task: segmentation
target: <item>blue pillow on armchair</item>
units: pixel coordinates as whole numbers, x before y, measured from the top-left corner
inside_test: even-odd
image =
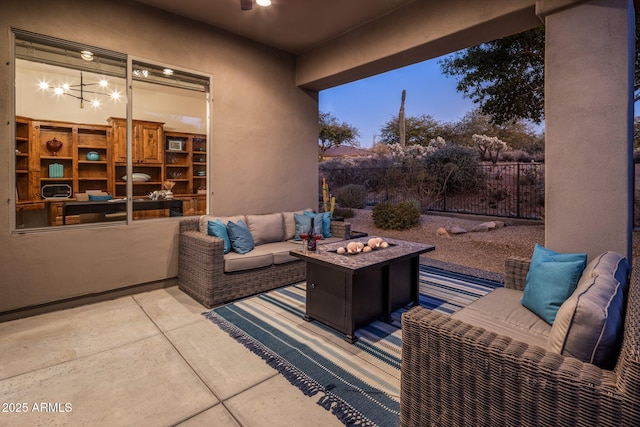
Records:
[[[237,224],[229,220],[227,226],[227,230],[230,241],[231,247],[233,251],[239,254],[244,254],[250,252],[254,248],[255,244],[254,240],[246,224],[242,220],[238,220]]]
[[[536,243],[534,249],[521,302],[523,306],[535,313],[549,324],[553,325],[557,313],[560,307],[573,293],[586,265],[587,253],[564,254],[548,249]]]

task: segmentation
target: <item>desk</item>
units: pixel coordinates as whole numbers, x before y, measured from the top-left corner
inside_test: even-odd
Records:
[[[352,240],[320,245],[317,253],[303,254],[301,250],[290,251],[290,255],[306,260],[306,321],[314,319],[345,334],[345,340],[352,344],[356,341],[355,330],[377,319],[389,321],[391,312],[410,303],[418,306],[419,255],[435,250],[435,246],[385,238],[390,247],[356,255],[343,255],[335,253],[338,247],[345,246],[348,242],[359,241],[366,244],[367,238]]]
[[[125,200],[115,200],[113,201],[97,201],[75,202],[65,202],[62,207],[63,225],[66,224],[66,215],[75,215],[87,213],[100,213],[109,214],[121,212],[126,212],[127,205]],[[169,209],[171,213],[177,216],[182,216],[183,208],[183,204],[182,200],[161,200],[139,199],[133,199],[133,211],[141,211],[152,210]]]

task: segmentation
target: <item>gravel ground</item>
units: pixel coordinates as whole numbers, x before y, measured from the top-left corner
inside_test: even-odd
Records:
[[[453,227],[459,227],[468,230],[486,220],[481,218],[457,217],[434,215],[422,215],[420,225],[407,230],[384,230],[376,228],[371,217],[371,210],[354,210],[356,216],[345,220],[351,223],[351,230],[364,231],[371,236],[389,237],[435,245],[437,249],[422,256],[420,261],[426,264],[500,281],[504,270],[504,259],[510,256],[530,257],[536,242],[544,245],[544,225],[537,222],[515,221],[504,219],[506,226],[486,232],[469,232],[464,234],[441,236],[436,233],[440,227],[449,230]],[[640,255],[640,236],[638,232],[633,232],[633,256]]]

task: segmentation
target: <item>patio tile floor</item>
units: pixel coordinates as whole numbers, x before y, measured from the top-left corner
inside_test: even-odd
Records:
[[[308,398],[259,358],[201,315],[206,309],[174,287],[170,287],[75,308],[7,322],[0,324],[0,425],[94,426],[105,425],[258,426],[288,425],[323,426],[341,426],[341,421],[316,404],[318,396]]]

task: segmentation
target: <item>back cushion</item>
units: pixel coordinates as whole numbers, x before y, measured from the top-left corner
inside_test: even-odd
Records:
[[[285,235],[283,218],[282,213],[273,213],[275,214],[252,215],[246,215],[246,222],[256,245],[264,244],[265,243],[278,242],[284,240]]]
[[[295,238],[296,230],[296,224],[294,214],[302,215],[304,211],[300,210],[295,212],[282,212],[284,222],[285,232],[285,240],[291,240]]]
[[[210,215],[202,215],[199,220],[199,231],[206,234],[208,233],[208,222],[210,221],[215,222],[216,219],[220,219],[221,222],[226,226],[230,220],[236,223],[240,220],[246,222],[244,215],[225,217],[218,217]]]
[[[625,257],[614,252],[606,252],[591,261],[585,269],[575,291],[562,305],[558,311],[550,333],[547,350],[576,358],[584,362],[591,363],[606,369],[612,369],[615,364],[622,339],[625,304],[628,286],[629,263]]]

